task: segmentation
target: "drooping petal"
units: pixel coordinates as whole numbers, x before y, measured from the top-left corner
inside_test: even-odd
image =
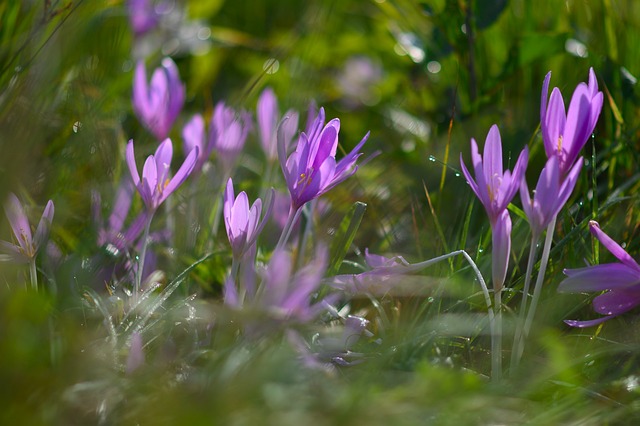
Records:
[[[574,269],[565,269],[564,272],[567,276],[558,286],[558,292],[591,292],[625,288],[633,285],[640,284],[640,274],[638,271],[620,263],[610,263],[590,266],[589,267]]]
[[[592,320],[578,321],[580,320],[564,320],[565,323],[570,326],[580,328],[592,327],[593,326],[598,325],[614,317],[615,316],[611,315]]]
[[[599,224],[595,221],[589,221],[589,227],[590,231],[605,247],[610,252],[625,265],[634,270],[640,271],[640,267],[632,257],[617,243],[601,230]]]

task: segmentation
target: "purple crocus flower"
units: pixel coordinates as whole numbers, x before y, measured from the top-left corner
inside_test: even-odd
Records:
[[[492,257],[492,268],[494,287],[497,291],[501,289],[507,272],[510,246],[511,220],[508,213],[507,207],[518,190],[526,169],[528,158],[528,147],[524,148],[517,161],[512,174],[509,170],[503,171],[501,137],[497,126],[493,124],[487,136],[484,149],[484,158],[480,156],[475,139],[471,138],[472,160],[476,180],[474,180],[465,165],[461,153],[460,160],[463,173],[472,190],[480,200],[488,214],[491,223],[493,248]]]
[[[560,160],[560,172],[563,176],[567,174],[576,160],[580,151],[593,131],[601,111],[603,102],[603,93],[599,91],[595,74],[592,67],[589,72],[588,84],[579,83],[572,96],[568,109],[565,114],[565,107],[560,90],[554,86],[547,105],[548,90],[551,76],[551,71],[546,75],[543,85],[541,100],[541,128],[544,145],[547,157],[557,155]]]
[[[174,177],[170,179],[170,168],[173,151],[172,143],[170,139],[166,139],[159,146],[154,155],[150,155],[145,162],[141,180],[135,160],[133,140],[129,141],[126,151],[126,159],[133,182],[136,187],[149,211],[154,212],[161,203],[184,182],[193,170],[198,154],[198,148],[193,149],[189,154]]]
[[[271,88],[268,88],[263,91],[258,100],[257,109],[257,117],[259,134],[261,143],[267,158],[271,161],[277,159],[277,126],[280,119],[278,108],[278,103],[275,94]],[[283,123],[285,140],[285,147],[288,148],[294,135],[297,130],[299,117],[298,113],[292,110],[288,110],[285,114],[288,119]]]
[[[279,131],[278,140],[278,154],[287,185],[291,196],[292,208],[296,210],[309,201],[322,195],[355,173],[357,169],[356,161],[361,154],[360,150],[369,137],[368,132],[353,150],[339,161],[335,159],[338,143],[338,135],[340,127],[340,120],[335,118],[325,125],[325,115],[324,108],[320,108],[319,113],[309,129],[309,133],[302,132],[299,137],[296,149],[287,159],[283,128]]]
[[[517,192],[525,172],[528,159],[528,147],[524,148],[517,161],[512,174],[509,170],[503,171],[501,138],[498,127],[493,124],[487,136],[484,149],[484,158],[480,155],[475,139],[471,139],[471,149],[472,162],[476,179],[474,180],[466,167],[461,154],[460,160],[463,173],[472,190],[480,200],[486,210],[492,224],[496,221],[507,207]]]
[[[152,0],[128,0],[127,3],[130,23],[133,30],[136,35],[141,35],[151,30],[157,26],[159,21],[159,17],[155,10],[155,8]]]
[[[259,197],[250,208],[247,195],[243,190],[235,198],[232,179],[229,178],[224,195],[223,214],[228,237],[231,245],[234,258],[239,259],[255,242],[264,227],[273,207],[273,201],[269,202],[266,213],[260,222],[262,207],[262,202]],[[273,193],[270,198],[273,200]]]
[[[205,122],[203,118],[200,114],[195,114],[183,128],[182,132],[183,140],[183,149],[186,156],[187,154],[197,147],[199,153],[198,158],[194,167],[194,173],[198,173],[202,171],[205,164],[209,158],[214,148],[216,139],[215,132],[215,128],[212,127],[209,135],[207,136],[205,128]]]
[[[49,200],[38,225],[34,236],[31,231],[30,223],[19,200],[15,194],[10,193],[4,209],[17,243],[12,243],[5,241],[0,241],[0,250],[6,254],[11,260],[17,263],[28,263],[35,259],[38,252],[48,238],[54,214],[54,206],[53,201]]]
[[[528,218],[534,236],[539,236],[542,232],[557,215],[567,201],[573,191],[583,164],[583,158],[579,159],[570,170],[568,175],[563,179],[560,173],[559,162],[559,157],[554,155],[549,158],[541,173],[535,190],[533,200],[529,194],[529,189],[525,179],[523,179],[520,188],[520,193],[524,212]]]
[[[160,141],[167,137],[172,126],[183,106],[185,98],[185,88],[180,79],[177,66],[170,58],[163,58],[161,67],[156,69],[148,86],[145,66],[142,61],[138,62],[135,71],[133,86],[133,96],[132,101],[134,111],[144,126]]]
[[[561,282],[558,288],[559,292],[581,293],[607,291],[593,299],[593,307],[596,312],[605,316],[597,319],[584,321],[566,320],[567,324],[574,327],[590,327],[604,322],[614,317],[622,314],[640,305],[640,265],[617,243],[600,229],[599,223],[590,220],[589,226],[590,232],[620,261],[616,263],[601,264],[577,269],[565,269],[564,272],[568,277]]]
[[[122,182],[117,191],[112,211],[106,223],[103,223],[101,211],[101,198],[98,192],[92,193],[92,209],[94,222],[98,228],[97,242],[98,246],[106,246],[108,250],[116,254],[132,246],[142,232],[147,219],[148,212],[143,212],[134,219],[126,230],[124,228],[125,221],[129,212],[135,187],[131,181],[127,180]]]
[[[328,258],[327,250],[323,247],[319,247],[314,258],[311,263],[294,273],[293,272],[293,262],[291,254],[283,250],[275,250],[265,272],[262,287],[258,291],[254,302],[260,309],[271,313],[280,319],[295,320],[299,322],[307,322],[312,320],[336,301],[337,295],[331,295],[317,303],[312,304],[312,296],[321,286],[323,276],[326,270]]]
[[[214,142],[213,146],[219,157],[222,167],[228,172],[232,167],[243,148],[249,131],[251,128],[251,122],[249,114],[244,111],[238,113],[233,109],[225,105],[224,102],[219,102],[215,107],[212,119],[212,128],[210,136]]]

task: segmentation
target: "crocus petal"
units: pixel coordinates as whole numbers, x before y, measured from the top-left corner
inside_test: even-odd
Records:
[[[54,211],[54,205],[52,201],[53,200],[49,200],[46,206],[40,221],[36,230],[34,241],[34,247],[37,252],[42,245],[48,238],[51,225],[53,221]]]
[[[579,152],[583,147],[587,140],[592,129],[588,128],[591,115],[591,105],[588,96],[588,88],[584,83],[580,83],[574,92],[567,113],[567,119],[563,134],[563,144],[562,149],[566,154],[565,163],[567,168],[572,165]]]
[[[551,75],[551,70],[546,75],[543,84],[541,95],[540,113],[541,121],[541,130],[544,136],[547,134],[546,123],[546,116],[547,100],[550,81]]]
[[[630,255],[617,243],[601,230],[599,224],[595,221],[589,221],[589,227],[590,231],[605,247],[610,252],[624,264],[630,268],[640,271],[640,267]]]
[[[554,88],[552,91],[547,110],[546,117],[544,118],[546,127],[547,134],[543,136],[547,157],[560,154],[563,145],[566,141],[559,139],[563,134],[565,128],[566,116],[564,102],[561,93],[558,88]]]
[[[611,316],[607,316],[592,320],[578,321],[580,320],[565,320],[564,322],[568,325],[573,327],[582,328],[590,327],[601,324],[602,323],[614,317],[612,314]]]
[[[189,154],[174,176],[173,176],[164,189],[160,202],[164,201],[167,197],[177,189],[189,176],[192,172],[194,168],[200,150],[196,148],[189,153]]]
[[[638,284],[640,284],[640,275],[638,271],[623,264],[617,263],[609,263],[575,269],[567,269],[563,272],[568,276],[558,286],[558,292],[585,292],[600,291],[623,288]]]
[[[5,212],[11,227],[20,247],[24,250],[25,254],[32,255],[32,235],[29,222],[27,217],[20,202],[15,194],[9,193],[8,200],[5,206]]]
[[[482,156],[481,158],[476,141],[472,137],[471,142],[471,154],[475,177],[478,190],[476,194],[487,211],[492,221],[494,220],[494,213],[491,208],[491,198],[488,191],[489,189],[489,184],[484,173]]]
[[[484,175],[488,182],[491,184],[494,177],[502,177],[503,173],[502,154],[502,148],[500,134],[497,125],[493,124],[491,127],[486,138],[484,149],[483,163]]]
[[[183,128],[182,132],[184,153],[186,155],[196,147],[200,147],[201,153],[204,147],[205,133],[205,123],[202,115],[196,113]]]
[[[0,261],[8,261],[14,263],[21,264],[25,264],[31,262],[31,258],[24,253],[20,247],[6,241],[0,240],[0,253],[3,253],[0,256]]]
[[[640,289],[636,286],[628,288],[611,290],[594,298],[593,303],[594,310],[599,313],[605,315],[612,315],[617,316],[632,309],[640,304]]]
[[[230,230],[232,210],[232,207],[235,200],[235,197],[233,185],[232,178],[229,178],[223,196],[223,215],[225,219],[225,224],[227,228],[227,232],[229,235]]]
[[[138,186],[140,182],[140,179],[135,160],[133,141],[132,138],[128,144],[126,150],[126,160],[134,185]]]
[[[503,285],[505,281],[508,267],[511,241],[510,237],[511,233],[511,220],[508,211],[504,210],[492,227],[492,272],[494,291],[501,291]]]
[[[273,143],[274,129],[277,122],[278,108],[277,99],[272,89],[268,88],[263,91],[258,100],[257,111],[258,131],[259,129],[260,138],[263,148],[268,158],[273,158],[275,155],[275,147]]]

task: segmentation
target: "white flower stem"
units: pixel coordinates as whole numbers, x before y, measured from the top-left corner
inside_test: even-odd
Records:
[[[278,242],[275,250],[281,249],[285,245],[289,238],[292,231],[293,226],[300,215],[302,211],[302,207],[295,209],[291,207],[287,221],[283,229],[282,233]]]
[[[529,308],[523,332],[518,348],[518,359],[522,356],[525,341],[529,334],[534,319],[537,306],[539,300],[549,258],[551,245],[555,228],[557,216],[552,219],[547,228],[544,247],[543,250],[540,267],[536,281],[530,307]]]
[[[510,368],[515,368],[518,366],[520,359],[517,349],[521,343],[522,335],[525,319],[528,298],[532,275],[533,266],[534,266],[536,258],[536,249],[539,238],[539,234],[532,234],[524,285],[521,305],[512,347],[512,351]]]
[[[502,290],[502,286],[497,290],[494,283],[494,325],[491,337],[491,344],[492,348],[491,353],[491,371],[492,369],[491,379],[495,382],[501,381],[502,371],[502,303],[501,298]]]

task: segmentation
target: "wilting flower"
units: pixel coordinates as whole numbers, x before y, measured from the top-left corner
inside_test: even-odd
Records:
[[[487,136],[484,149],[484,157],[480,156],[476,141],[471,138],[472,160],[475,176],[474,180],[465,165],[461,153],[460,160],[463,173],[470,186],[485,208],[489,217],[492,230],[492,268],[494,288],[500,290],[506,277],[510,247],[511,219],[506,208],[517,192],[524,175],[528,159],[528,151],[527,146],[520,154],[512,174],[509,170],[503,171],[501,141],[498,127],[493,124]]]
[[[214,141],[213,146],[217,153],[223,167],[228,170],[232,167],[243,148],[249,131],[251,128],[251,122],[249,114],[244,111],[238,113],[233,109],[225,105],[224,102],[219,102],[215,107],[212,119],[212,128],[210,137]]]
[[[582,321],[570,320],[565,321],[568,325],[576,327],[588,327],[596,325],[629,311],[640,304],[640,265],[617,243],[601,230],[598,223],[590,220],[589,226],[590,232],[620,261],[616,263],[601,264],[577,269],[565,269],[564,272],[568,277],[561,282],[558,288],[558,292],[567,292],[574,293],[607,291],[593,299],[593,307],[596,312],[606,316],[593,320]]]
[[[141,35],[151,30],[157,26],[159,21],[159,17],[152,0],[128,0],[127,3],[130,23],[133,30],[136,35]]]
[[[529,190],[525,179],[523,179],[520,188],[520,193],[524,212],[529,220],[533,235],[539,236],[543,230],[547,227],[553,218],[556,217],[570,196],[574,188],[584,160],[580,158],[571,169],[564,180],[560,173],[558,156],[553,155],[549,158],[541,173],[535,190],[533,200],[529,194]]]
[[[14,193],[10,193],[7,201],[4,207],[6,215],[16,239],[17,243],[12,243],[5,241],[0,241],[0,250],[6,254],[13,261],[19,263],[28,263],[34,259],[41,248],[48,238],[54,214],[54,203],[49,199],[33,237],[29,221],[19,200]]]
[[[150,155],[145,162],[142,174],[142,181],[140,178],[135,160],[133,140],[129,141],[126,151],[126,159],[133,182],[136,187],[149,211],[155,211],[160,204],[185,181],[192,171],[198,154],[197,147],[190,152],[174,177],[170,179],[170,168],[173,151],[172,143],[170,139],[166,139],[159,146],[154,155]]]
[[[560,162],[559,166],[561,175],[567,174],[577,158],[580,151],[593,132],[602,108],[603,100],[603,94],[599,91],[595,74],[592,67],[589,72],[589,84],[579,83],[572,96],[568,109],[565,114],[565,107],[561,92],[556,86],[553,89],[547,105],[547,100],[551,71],[546,75],[543,85],[541,100],[541,127],[544,145],[547,157],[558,155]]]
[[[134,111],[140,120],[159,141],[167,137],[172,126],[183,106],[185,98],[185,88],[180,79],[177,66],[169,57],[162,60],[162,66],[154,71],[149,85],[148,86],[145,66],[142,61],[138,62],[135,71],[133,86],[133,96],[132,100]]]
[[[257,109],[257,118],[259,134],[263,149],[269,160],[275,160],[277,157],[277,126],[280,119],[278,108],[278,103],[275,94],[271,88],[268,88],[263,91],[258,100]],[[291,141],[297,130],[299,117],[297,112],[290,110],[284,114],[288,119],[283,123],[284,129],[285,145],[286,149],[290,145]]]
[[[278,155],[291,197],[293,210],[296,210],[309,201],[322,195],[355,173],[357,169],[356,161],[361,154],[360,150],[368,138],[368,132],[353,150],[339,161],[335,159],[338,143],[338,135],[340,127],[340,121],[336,118],[325,125],[325,111],[321,108],[317,117],[309,128],[309,133],[302,132],[299,137],[296,149],[287,159],[285,141],[282,126],[278,136]]]
[[[224,195],[223,214],[228,237],[231,245],[234,257],[239,258],[253,245],[264,227],[273,207],[273,193],[270,200],[267,211],[261,221],[260,220],[262,209],[262,202],[259,197],[250,208],[247,195],[243,190],[235,198],[232,179],[229,178]]]

